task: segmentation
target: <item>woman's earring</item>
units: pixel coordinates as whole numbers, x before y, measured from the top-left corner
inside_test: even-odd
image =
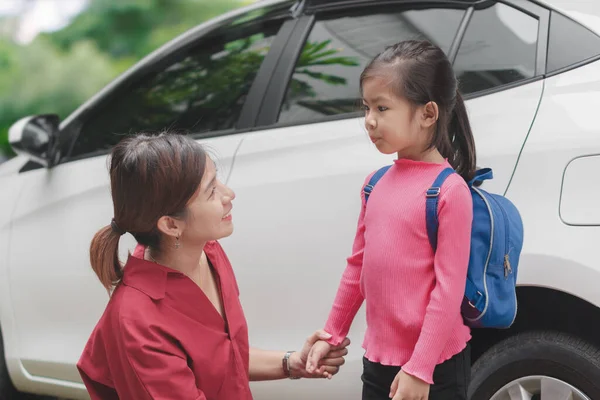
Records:
[[[179,236],[176,237],[175,248],[178,249],[180,248]]]

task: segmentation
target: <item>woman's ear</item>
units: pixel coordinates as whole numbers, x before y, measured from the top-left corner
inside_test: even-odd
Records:
[[[433,101],[430,101],[422,107],[421,118],[421,124],[423,128],[429,128],[433,126],[438,121],[439,115],[439,109],[437,103]]]
[[[163,234],[171,237],[176,238],[181,236],[185,226],[184,222],[178,219],[168,216],[162,216],[157,223],[157,227],[159,231]]]

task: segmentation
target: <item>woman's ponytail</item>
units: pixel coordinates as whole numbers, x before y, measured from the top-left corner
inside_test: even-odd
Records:
[[[208,156],[201,145],[189,136],[165,133],[157,135],[138,134],[126,137],[113,147],[110,157],[110,189],[113,205],[113,218],[110,224],[99,230],[93,238],[90,247],[90,262],[93,270],[101,283],[110,295],[123,278],[125,271],[119,259],[119,244],[121,236],[127,232],[131,234],[139,244],[154,251],[160,250],[161,236],[156,223],[164,215],[183,219],[189,201],[194,197],[203,178],[207,163]]]
[[[462,176],[468,183],[473,177],[476,170],[476,155],[474,139],[465,104],[460,92],[457,88],[455,104],[450,119],[448,130],[453,151],[453,157],[449,157],[449,161],[458,174]]]
[[[121,279],[123,275],[122,266],[118,257],[118,250],[121,234],[108,225],[97,232],[92,240],[90,248],[90,260],[92,268],[103,286],[105,287],[109,294],[114,287]]]

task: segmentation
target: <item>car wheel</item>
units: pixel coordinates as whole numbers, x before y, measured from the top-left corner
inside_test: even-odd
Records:
[[[592,344],[573,336],[555,332],[530,332],[516,335],[498,343],[481,356],[473,366],[469,396],[469,400],[515,400],[519,399],[538,400],[562,399],[583,400],[600,399],[600,349]]]

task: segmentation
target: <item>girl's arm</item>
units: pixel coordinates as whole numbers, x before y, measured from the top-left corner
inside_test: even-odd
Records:
[[[364,300],[360,290],[360,279],[363,262],[364,249],[365,241],[364,237],[365,229],[364,219],[366,207],[364,194],[361,186],[361,210],[358,221],[356,233],[352,249],[352,255],[347,258],[347,265],[342,277],[334,302],[327,321],[324,330],[333,336],[327,343],[335,346],[340,344],[347,335],[354,318]],[[371,175],[365,181],[365,185],[369,180]]]
[[[465,288],[470,251],[471,229],[473,216],[471,195],[467,186],[461,181],[450,186],[440,201],[438,216],[439,224],[437,249],[434,260],[434,266],[436,278],[436,284],[432,292],[419,338],[417,342],[411,358],[403,367],[403,371],[428,383],[433,384],[433,371],[446,344],[461,315],[460,310]]]

